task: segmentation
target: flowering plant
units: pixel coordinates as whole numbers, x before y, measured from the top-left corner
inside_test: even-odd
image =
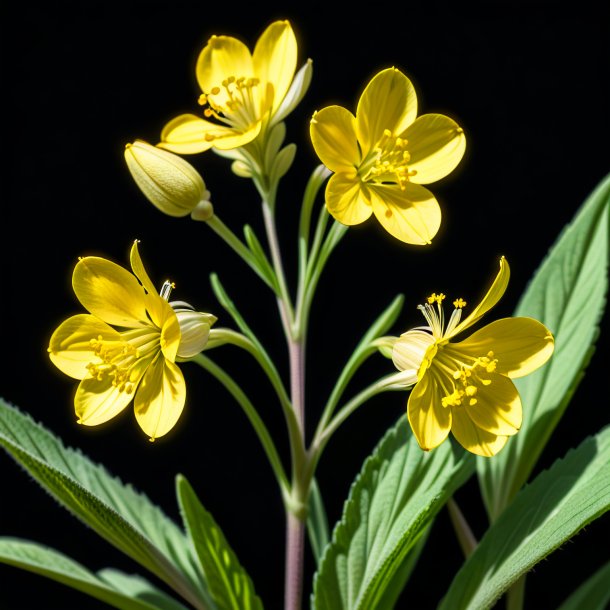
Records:
[[[364,86],[354,113],[340,105],[325,105],[310,116],[311,147],[319,160],[306,185],[299,213],[296,272],[291,275],[276,223],[282,200],[281,182],[296,160],[296,146],[286,141],[288,119],[304,98],[312,80],[313,62],[300,58],[292,24],[286,20],[270,23],[251,50],[235,36],[212,35],[195,63],[201,111],[176,116],[162,128],[156,145],[139,138],[125,146],[126,167],[145,198],[166,216],[191,218],[202,230],[210,228],[258,278],[276,304],[286,345],[288,377],[216,274],[210,278],[217,305],[208,312],[169,296],[183,287],[150,280],[158,274],[141,257],[154,249],[144,240],[131,243],[130,270],[101,256],[85,256],[76,263],[71,280],[75,295],[87,312],[65,318],[50,335],[47,354],[62,373],[79,381],[73,400],[78,424],[103,427],[106,435],[125,422],[113,421],[132,404],[138,427],[154,443],[180,443],[180,419],[192,406],[187,388],[196,365],[226,389],[251,423],[274,477],[286,516],[284,608],[299,610],[307,593],[315,610],[392,609],[407,584],[439,511],[446,505],[466,560],[446,591],[438,596],[441,608],[488,608],[506,592],[512,609],[521,607],[526,572],[610,507],[610,429],[604,428],[542,474],[529,479],[537,460],[566,407],[593,345],[607,287],[609,179],[602,182],[561,237],[533,279],[514,315],[492,320],[494,308],[510,286],[508,259],[478,261],[484,269],[500,268],[479,301],[457,295],[447,321],[440,277],[409,289],[410,310],[402,314],[404,298],[400,295],[365,328],[320,410],[305,399],[307,346],[312,337],[311,310],[326,266],[350,228],[374,216],[395,245],[406,248],[420,266],[443,221],[439,201],[426,186],[449,176],[461,163],[469,131],[444,113],[418,114],[416,88],[401,68],[382,68]],[[0,403],[0,445],[67,509],[154,576],[156,581],[110,568],[94,574],[64,554],[22,539],[0,537],[0,561],[47,576],[118,608],[261,609],[264,603],[227,537],[185,475],[176,475],[177,495],[183,522],[180,528],[150,501],[62,442],[15,407]],[[365,462],[350,491],[340,519],[330,534],[322,488],[317,481],[322,455],[348,418],[366,402],[387,392],[409,393],[402,414]],[[262,240],[249,224],[240,236],[220,216],[231,215],[212,174],[205,173],[206,155],[227,158],[235,175],[251,181],[261,200]],[[251,357],[269,385],[286,431],[271,430],[269,413],[242,384],[240,366],[221,365],[223,353],[238,350]],[[453,496],[476,474],[490,525],[477,539]],[[363,364],[376,357],[383,368],[381,376],[349,397],[349,386],[364,377]],[[305,589],[307,534],[316,569],[310,590]],[[607,574],[607,565],[574,595],[576,600]],[[570,299],[573,292],[589,294],[586,309]],[[419,308],[426,324],[417,326],[415,303],[429,295]],[[200,154],[205,179],[187,156]],[[473,330],[485,315],[487,324]]]

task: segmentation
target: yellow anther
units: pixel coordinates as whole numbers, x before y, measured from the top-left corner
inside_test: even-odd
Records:
[[[211,89],[210,94],[214,95],[218,95],[220,92],[220,88],[216,86]]]
[[[467,305],[466,301],[464,301],[461,297],[453,301],[453,304],[456,309],[460,309],[466,306]]]
[[[433,293],[427,298],[428,304],[432,304],[437,301],[436,300],[437,296],[436,293]]]
[[[437,294],[435,301],[436,299],[437,304],[442,304],[442,302],[446,297],[446,295],[442,293],[441,292],[438,296]]]
[[[477,394],[477,389],[475,386],[471,385],[470,385],[468,386],[467,386],[465,391],[467,396],[471,397]]]
[[[202,93],[199,97],[198,100],[198,104],[202,106],[204,106],[208,103],[208,99],[206,94]]]

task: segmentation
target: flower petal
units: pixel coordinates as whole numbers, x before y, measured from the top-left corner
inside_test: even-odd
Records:
[[[351,226],[359,224],[368,219],[372,213],[372,209],[367,196],[368,190],[355,173],[351,175],[344,173],[341,173],[332,175],[326,187],[326,206],[330,214],[337,220],[345,225]]]
[[[369,184],[373,209],[375,215],[384,228],[392,235],[403,242],[419,245],[429,244],[439,229],[441,220],[441,210],[434,196],[424,187],[416,184],[406,183],[404,191],[396,184]]]
[[[451,428],[452,422],[451,410],[442,406],[442,398],[435,385],[434,380],[430,374],[425,374],[411,392],[408,403],[408,418],[414,434],[421,448],[425,450],[430,450],[441,444],[446,438]]]
[[[340,106],[329,106],[315,113],[311,119],[310,128],[311,139],[316,153],[324,165],[333,172],[354,171],[361,162],[361,157],[355,127],[355,118],[349,111]]]
[[[359,141],[362,146],[362,153],[364,157],[375,147],[387,128],[394,136],[398,136],[414,121],[417,114],[417,100],[414,88],[409,79],[401,72],[395,68],[390,68],[381,71],[369,82],[359,100],[356,115],[356,127]]]
[[[139,241],[135,239],[130,252],[130,263],[134,274],[148,293],[156,294],[156,289],[149,277],[146,271],[139,253],[138,246]]]
[[[83,379],[79,385],[74,400],[76,414],[78,418],[78,423],[89,426],[96,426],[108,421],[120,413],[133,399],[133,393],[121,391],[112,383],[112,378],[106,377],[101,380],[89,376]]]
[[[435,342],[434,338],[428,331],[417,329],[413,329],[401,335],[395,343],[392,352],[392,358],[395,365],[399,370],[407,373],[406,378],[413,379],[412,383],[416,383],[417,379],[417,375],[429,346]]]
[[[98,257],[85,257],[78,262],[74,270],[72,282],[74,291],[81,304],[92,314],[109,324],[129,328],[139,328],[151,325],[146,313],[145,298],[145,293],[135,276],[122,267],[108,260]]]
[[[137,391],[134,405],[136,418],[143,431],[153,440],[165,434],[171,430],[179,419],[185,403],[186,393],[186,388],[183,375],[178,366],[173,363],[166,361],[160,354],[155,362],[149,367]]]
[[[179,321],[175,312],[169,304],[163,301],[166,307],[163,321],[160,342],[161,347],[164,357],[174,363],[181,340],[181,333]]]
[[[224,107],[229,99],[228,93],[222,83],[231,77],[238,78],[251,78],[255,76],[252,58],[249,50],[245,44],[236,38],[228,36],[212,36],[200,54],[196,66],[196,76],[201,90],[212,98],[215,104]],[[211,91],[217,88],[221,91],[211,96]]]
[[[475,404],[470,404],[468,398],[464,399],[463,406],[454,408],[454,414],[456,409],[463,408],[477,427],[496,435],[505,435],[509,436],[517,433],[521,426],[522,420],[522,406],[519,394],[513,382],[507,377],[498,373],[489,373],[489,379],[492,383],[486,386],[476,385],[478,392],[470,401],[476,400]]]
[[[289,21],[276,21],[269,26],[257,41],[253,55],[254,73],[260,80],[262,84],[269,83],[273,84],[273,93],[272,114],[278,109],[290,87],[296,70],[297,60],[297,41]]]
[[[475,454],[485,457],[490,457],[498,453],[505,445],[509,437],[501,435],[496,435],[486,431],[476,426],[465,411],[460,408],[453,409],[453,419],[451,431],[458,442],[467,450]]]
[[[95,339],[101,336],[104,341],[121,341],[120,333],[95,316],[87,314],[81,314],[71,317],[64,321],[52,334],[48,350],[51,361],[64,373],[76,379],[82,379],[88,375],[87,365],[94,361],[98,362],[99,358],[95,355],[91,347],[91,339]]]
[[[223,149],[229,149],[241,146],[253,140],[259,134],[261,127],[260,122],[254,122],[246,131],[239,131],[235,129],[207,121],[193,114],[183,114],[173,119],[164,126],[161,135],[161,142],[156,146],[180,154],[194,154],[206,151],[212,147]]]
[[[462,158],[465,150],[466,140],[464,133],[457,123],[448,117],[440,114],[427,114],[419,117],[405,131],[402,135],[408,142],[407,149],[410,155],[409,170],[418,172],[410,178],[414,183],[425,184],[434,182],[444,177],[454,170]]]
[[[552,354],[554,349],[554,340],[552,334],[542,323],[530,318],[518,317],[497,320],[487,325],[473,334],[462,342],[453,344],[453,348],[472,357],[481,357],[492,351],[498,360],[497,367],[497,372],[512,378],[520,377],[529,374],[544,364]]]
[[[448,339],[458,334],[475,323],[501,299],[507,287],[510,275],[510,269],[506,259],[503,255],[500,259],[500,269],[491,286],[481,301],[470,314],[455,327],[450,333],[444,336]]]

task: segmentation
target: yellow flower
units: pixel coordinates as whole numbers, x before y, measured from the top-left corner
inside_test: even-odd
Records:
[[[544,364],[553,352],[554,340],[547,328],[538,321],[524,317],[499,319],[487,325],[459,343],[450,341],[457,335],[474,324],[499,301],[506,289],[510,273],[507,261],[502,257],[500,261],[500,270],[491,287],[477,307],[461,322],[462,308],[467,304],[460,298],[453,302],[455,309],[446,325],[442,305],[445,294],[432,294],[424,305],[418,306],[429,325],[410,330],[397,339],[393,349],[393,362],[402,373],[401,383],[405,386],[415,384],[408,401],[408,418],[414,434],[423,450],[430,450],[443,442],[451,431],[460,444],[470,452],[484,456],[493,456],[503,447],[510,436],[518,433],[522,420],[522,404],[517,390],[511,379],[529,374]]]
[[[441,212],[435,197],[422,185],[434,182],[448,175],[459,163],[465,151],[465,137],[463,131],[452,119],[440,114],[426,114],[417,118],[417,98],[411,81],[399,70],[391,68],[379,72],[369,83],[360,98],[355,116],[345,108],[334,105],[325,108],[313,114],[310,130],[313,145],[319,158],[334,174],[328,182],[326,190],[326,206],[332,217],[346,225],[356,225],[365,221],[373,214],[389,233],[403,242],[422,245],[430,243],[440,226]]]
[[[150,202],[163,212],[174,217],[182,217],[191,213],[199,206],[209,206],[210,193],[206,188],[203,178],[192,165],[177,155],[149,144],[141,140],[137,140],[132,144],[127,144],[124,153],[126,162],[133,179]]]
[[[76,296],[89,313],[76,315],[64,321],[53,333],[48,350],[52,361],[62,372],[80,381],[75,397],[75,409],[79,423],[90,426],[101,424],[118,415],[133,399],[136,419],[151,441],[167,433],[176,424],[184,407],[186,390],[183,376],[175,359],[192,357],[205,346],[210,328],[216,319],[213,315],[193,311],[186,303],[169,304],[168,299],[173,285],[167,281],[158,295],[143,266],[136,241],[131,250],[130,260],[133,274],[117,264],[99,257],[81,258],[73,271],[73,286]]]
[[[290,91],[296,67],[297,55],[297,42],[289,21],[276,21],[267,28],[258,40],[253,53],[238,39],[228,36],[212,36],[200,54],[196,66],[196,76],[202,92],[198,102],[204,107],[204,118],[191,114],[180,115],[169,122],[163,129],[159,146],[180,154],[200,153],[213,147],[220,150],[230,150],[244,145],[255,139],[264,127],[264,122],[279,114],[284,99]]]

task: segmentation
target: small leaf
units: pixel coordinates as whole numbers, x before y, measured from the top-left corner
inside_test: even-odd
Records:
[[[262,610],[263,606],[259,598],[255,593],[251,579],[240,564],[235,554],[228,544],[221,530],[212,517],[201,504],[194,491],[185,477],[178,475],[176,482],[178,498],[187,530],[197,553],[207,580],[210,592],[219,610]]]
[[[316,480],[314,479],[312,483],[308,504],[309,506],[307,523],[309,538],[316,565],[319,565],[323,553],[330,540],[327,516],[321,494]]]
[[[0,562],[20,568],[49,578],[123,610],[152,610],[163,608],[170,610],[170,606],[160,606],[134,595],[127,594],[100,578],[72,559],[50,548],[28,541],[8,537],[0,539]],[[28,596],[25,592],[23,602],[28,603]],[[176,610],[182,606],[177,605]]]
[[[369,458],[353,484],[341,520],[335,528],[331,543],[327,548],[319,570],[315,577],[312,607],[316,610],[379,610],[391,607],[385,603],[396,598],[398,584],[402,585],[413,566],[403,564],[410,561],[415,546],[427,530],[434,517],[454,491],[469,478],[475,469],[474,457],[448,442],[430,452],[422,452],[411,433],[405,416],[389,431]]]
[[[606,610],[610,604],[610,560],[600,568],[571,594],[557,610]]]
[[[0,445],[33,476],[35,480],[73,514],[88,525],[102,537],[166,582],[198,608],[209,608],[203,574],[195,568],[196,562],[187,539],[174,523],[143,495],[108,474],[104,468],[93,463],[81,453],[63,446],[60,440],[28,416],[0,399]]]
[[[581,529],[610,509],[610,426],[604,429],[595,437],[587,439],[576,449],[569,452],[563,459],[557,460],[549,470],[542,473],[530,484],[520,491],[511,504],[485,534],[474,552],[460,569],[438,610],[457,610],[490,608],[499,597],[522,575],[572,537]]]
[[[589,197],[572,222],[562,233],[530,283],[514,315],[532,317],[544,323],[555,336],[555,351],[550,361],[540,370],[516,381],[524,409],[523,425],[520,431],[493,460],[479,460],[478,466],[480,483],[488,512],[492,520],[500,514],[527,480],[550,436],[560,419],[582,377],[593,351],[593,345],[599,332],[598,325],[604,309],[608,287],[609,234],[610,214],[610,176],[607,176]]]

